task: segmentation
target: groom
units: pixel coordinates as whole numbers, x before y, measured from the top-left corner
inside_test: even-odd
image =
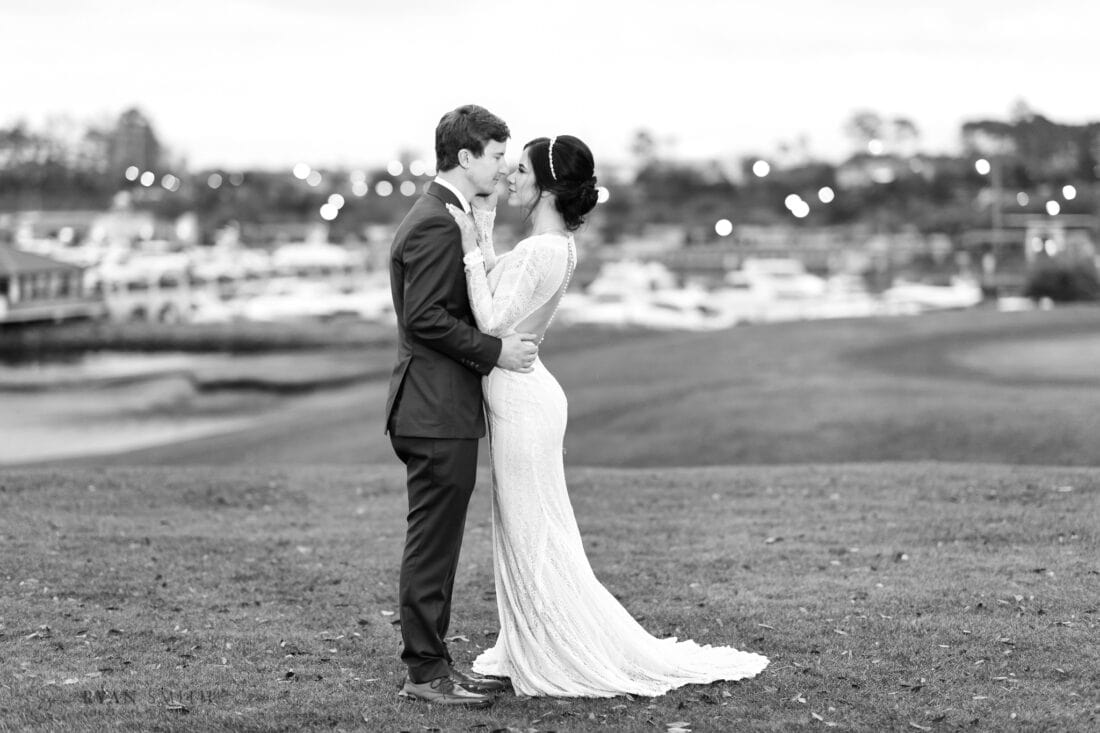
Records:
[[[390,252],[391,291],[398,324],[398,356],[390,383],[386,411],[388,432],[396,455],[406,465],[409,508],[406,540],[399,580],[400,618],[403,645],[402,658],[409,670],[399,696],[425,700],[434,704],[486,708],[504,685],[498,680],[455,669],[444,640],[449,625],[452,594],[468,503],[475,484],[478,440],[485,435],[480,378],[496,367],[529,373],[537,351],[532,334],[517,334],[500,339],[478,332],[470,307],[463,264],[460,230],[445,206],[449,203],[469,211],[473,197],[489,195],[507,172],[504,155],[510,132],[504,121],[477,105],[465,105],[443,115],[435,131],[438,174],[398,227]]]

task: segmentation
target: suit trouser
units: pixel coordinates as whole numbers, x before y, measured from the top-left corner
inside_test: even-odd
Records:
[[[391,443],[398,457],[407,466],[408,511],[406,542],[401,566],[399,585],[400,618],[403,643],[402,660],[408,665],[411,682],[422,683],[449,674],[452,661],[444,640],[450,621],[452,593],[459,557],[468,505],[476,480],[478,439],[443,439],[394,436],[391,432]]]

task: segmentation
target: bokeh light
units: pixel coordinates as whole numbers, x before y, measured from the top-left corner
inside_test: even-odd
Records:
[[[1024,207],[1028,205],[1030,201],[1029,195],[1025,192],[1020,192],[1016,194],[1016,199],[1019,206]]]
[[[392,160],[387,164],[387,169],[388,173],[392,176],[398,176],[402,174],[404,167],[402,163],[398,160]]]
[[[306,180],[311,172],[311,167],[305,163],[297,163],[293,168],[293,175],[300,180]]]
[[[171,192],[179,191],[180,185],[180,179],[171,173],[168,173],[163,176],[161,180],[161,186],[165,189]]]
[[[327,202],[320,207],[320,216],[327,221],[331,221],[335,219],[338,214],[338,208]]]
[[[155,174],[151,171],[146,171],[141,174],[140,178],[140,182],[142,186],[148,187],[152,186],[155,181]]]
[[[753,164],[752,169],[753,173],[758,177],[762,178],[767,176],[771,169],[770,165],[764,160],[758,160]]]
[[[352,183],[351,190],[354,196],[363,197],[369,192],[369,185],[364,181],[356,181]]]
[[[409,165],[409,171],[412,176],[423,176],[426,170],[426,165],[421,159],[415,159]]]
[[[1067,201],[1075,199],[1077,194],[1076,188],[1072,185],[1065,185],[1062,189],[1062,195]]]
[[[207,180],[207,185],[212,189],[217,189],[221,186],[223,182],[223,178],[220,173],[215,172],[210,175]]]
[[[127,167],[125,171],[124,176],[128,181],[133,181],[137,180],[140,174],[140,169],[136,166],[132,165]]]
[[[367,179],[366,172],[362,170],[353,170],[349,175],[349,180],[352,184],[361,183],[365,183]]]
[[[345,202],[345,198],[341,194],[337,193],[334,193],[329,196],[327,203],[334,207],[338,210],[344,206]]]
[[[715,231],[718,236],[724,237],[728,236],[732,233],[733,227],[732,222],[729,220],[724,218],[717,221],[715,225]]]
[[[244,174],[239,172],[235,172],[230,174],[228,179],[230,184],[231,185],[236,187],[242,185],[244,181]]]
[[[400,191],[403,196],[410,197],[415,195],[417,189],[416,184],[412,181],[403,181],[400,186]]]
[[[1045,207],[1048,214],[1052,216],[1059,214],[1061,209],[1060,204],[1056,201],[1051,200],[1047,202]]]
[[[810,212],[809,204],[800,199],[795,205],[791,207],[791,213],[798,218],[805,218]]]
[[[880,155],[885,151],[885,147],[882,141],[877,139],[873,139],[868,142],[868,151],[873,155]]]
[[[819,200],[823,203],[831,203],[835,198],[835,193],[831,187],[826,186],[819,189],[818,194]]]
[[[375,187],[376,194],[382,197],[386,197],[392,194],[394,189],[393,184],[388,181],[384,180],[378,182]]]
[[[313,170],[307,176],[305,180],[307,184],[312,187],[316,187],[320,185],[322,181],[322,176],[319,171]]]
[[[785,207],[793,212],[794,208],[800,204],[804,203],[800,196],[792,193],[787,196],[784,201]]]
[[[986,175],[990,173],[991,169],[991,165],[989,161],[983,158],[980,158],[974,164],[975,170],[981,175]]]
[[[609,200],[610,194],[609,190],[605,187],[597,187],[597,192],[598,196],[597,203],[600,204],[606,203]]]

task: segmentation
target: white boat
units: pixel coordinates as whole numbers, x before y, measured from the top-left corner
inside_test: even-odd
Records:
[[[743,260],[740,270],[732,271],[727,275],[727,283],[734,286],[744,283],[761,295],[779,299],[817,298],[826,294],[829,285],[825,279],[807,272],[802,261],[790,258],[750,258]]]
[[[950,285],[942,286],[916,282],[898,281],[882,293],[883,301],[889,309],[898,309],[919,312],[930,310],[957,309],[973,307],[982,301],[983,295],[979,284],[973,280],[961,278],[953,278]]]

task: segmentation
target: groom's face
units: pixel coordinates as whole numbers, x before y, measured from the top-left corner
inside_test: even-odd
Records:
[[[477,195],[488,195],[493,193],[497,184],[507,173],[507,165],[505,161],[506,143],[490,140],[486,143],[482,156],[476,156],[466,151],[468,162],[466,169],[466,173],[470,182],[476,190]]]

